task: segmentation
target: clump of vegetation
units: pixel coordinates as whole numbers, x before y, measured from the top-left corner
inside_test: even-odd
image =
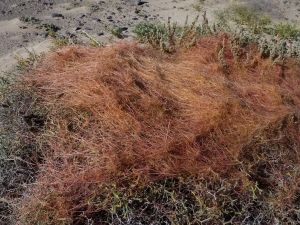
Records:
[[[43,22],[41,23],[36,27],[39,29],[45,29],[47,31],[57,32],[60,28],[57,26],[51,23],[47,23]]]
[[[35,70],[26,70],[27,74],[13,83],[3,82],[5,89],[1,98],[0,116],[13,115],[8,121],[20,121],[22,129],[15,129],[12,122],[6,124],[13,129],[5,136],[0,136],[0,146],[6,159],[25,161],[25,168],[31,168],[30,178],[20,190],[3,187],[6,202],[0,206],[0,212],[6,216],[8,223],[29,224],[225,224],[268,224],[283,223],[296,224],[300,222],[300,188],[300,160],[298,156],[300,147],[300,98],[300,65],[300,46],[298,41],[275,40],[265,41],[256,33],[242,25],[230,34],[221,32],[217,25],[209,26],[204,12],[202,26],[196,27],[197,17],[192,24],[181,27],[168,21],[167,25],[143,23],[135,27],[135,32],[141,40],[152,45],[140,47],[139,42],[122,42],[103,48],[92,48],[75,45],[70,45],[48,55]],[[17,140],[12,148],[2,148],[9,139]],[[8,195],[19,191],[22,195]],[[21,135],[15,130],[22,130]]]
[[[200,0],[195,4],[190,5],[197,11],[200,12],[203,8],[205,0]]]
[[[72,43],[71,38],[65,38],[67,37],[60,38],[56,38],[56,37],[52,39],[52,43],[53,43],[51,47],[49,48],[53,51],[56,51],[61,48],[68,45],[68,44]]]
[[[247,5],[247,6],[253,10],[258,12],[267,13],[280,18],[281,17],[282,19],[283,15],[283,11],[278,7],[278,2],[279,4],[280,0],[275,1],[263,0],[250,0],[252,1],[246,0],[240,0],[240,2],[242,2]]]
[[[247,29],[253,30],[254,33],[260,33],[263,31],[264,27],[270,24],[271,22],[270,18],[268,17],[263,16],[259,15],[249,7],[241,5],[235,5],[231,8],[231,12],[230,19],[231,19],[238,25],[245,25],[249,28]]]
[[[300,36],[300,29],[298,29],[298,27],[299,23],[284,23],[286,24],[281,23],[279,24],[274,24],[274,28],[273,33],[274,35],[280,37],[278,38],[291,39],[295,40],[298,37],[296,36]]]
[[[18,19],[21,21],[25,23],[34,24],[40,24],[41,22],[40,20],[34,17],[30,16],[22,16]]]
[[[66,36],[59,34],[55,31],[51,30],[49,33],[49,35],[51,38],[52,44],[50,48],[52,51],[56,51],[61,48],[68,45],[77,45],[82,44],[82,41],[77,35],[70,33]]]
[[[142,22],[138,24],[137,24],[134,29],[133,32],[136,34],[138,38],[142,38],[145,41],[147,41],[147,39],[150,39],[151,34],[159,33],[163,33],[164,35],[165,31],[164,26],[160,23],[154,23]]]
[[[140,48],[137,42],[124,42],[104,48],[88,48],[80,46],[70,46],[48,55],[39,68],[27,74],[19,87],[23,93],[30,93],[36,100],[29,103],[31,109],[48,109],[37,111],[45,118],[32,140],[39,144],[42,161],[36,163],[39,173],[35,182],[14,208],[19,215],[16,219],[23,224],[34,224],[38,222],[44,224],[149,224],[194,224],[245,223],[264,223],[282,221],[293,223],[300,222],[296,208],[300,206],[298,200],[300,176],[299,171],[300,162],[297,156],[299,145],[299,90],[295,87],[299,87],[299,64],[288,56],[282,64],[274,64],[270,58],[261,57],[259,46],[225,34],[211,36],[200,36],[193,47],[177,49],[172,55],[165,55],[151,47]],[[226,68],[218,60],[221,49]]]
[[[0,136],[0,191],[1,195],[0,202],[0,224],[3,225],[16,223],[17,215],[17,210],[14,210],[17,205],[16,199],[20,198],[22,194],[26,192],[27,188],[26,184],[33,183],[38,172],[37,162],[41,162],[40,153],[37,142],[34,141],[38,139],[38,135],[42,122],[42,114],[39,114],[40,110],[37,108],[32,107],[37,99],[29,92],[20,90],[25,87],[20,88],[20,79],[19,74],[24,73],[23,64],[19,69],[18,76],[14,76],[11,74],[8,76],[0,78]]]
[[[122,38],[123,35],[122,34],[123,31],[122,28],[118,27],[119,28],[113,29],[110,30],[112,35],[118,38]]]
[[[34,25],[32,24],[36,25],[36,28],[41,29],[45,29],[43,30],[49,31],[49,35],[55,38],[57,34],[57,32],[60,28],[57,26],[51,23],[42,22],[42,21],[34,17],[30,16],[22,16],[18,19],[23,22],[29,24]]]
[[[143,42],[151,44],[152,46],[165,52],[171,53],[175,51],[179,48],[183,46],[188,48],[194,45],[196,41],[197,31],[196,23],[198,20],[199,16],[197,16],[190,26],[188,23],[188,16],[183,27],[179,27],[176,23],[171,24],[170,19],[171,19],[169,16],[167,25],[162,25],[158,23],[146,23],[144,22],[137,25],[133,31]]]
[[[43,53],[39,53],[39,54],[34,51],[29,51],[27,48],[28,57],[26,58],[20,57],[16,55],[14,57],[17,62],[16,68],[18,72],[19,73],[24,74],[30,72],[28,71],[34,68],[34,67],[40,63],[41,63],[44,58],[45,54]]]
[[[49,31],[49,36],[53,38],[56,38],[57,36],[57,32],[55,30],[51,29]]]
[[[250,31],[255,34],[259,35],[264,33],[274,35],[278,39],[280,38],[285,39],[289,39],[296,40],[297,36],[300,34],[300,30],[298,28],[298,23],[290,23],[282,24],[284,23],[277,24],[271,22],[270,18],[265,16],[260,13],[261,10],[258,11],[254,6],[250,4],[251,8],[247,5],[234,5],[236,4],[230,6],[226,9],[215,11],[215,15],[218,24],[220,28],[227,32],[231,32],[238,27],[242,27],[248,31]],[[233,23],[232,25],[229,23]]]
[[[235,23],[234,27],[237,25],[248,27],[246,28],[254,33],[261,33],[265,30],[264,29],[266,26],[271,24],[271,22],[270,18],[259,14],[258,12],[252,9],[245,5],[232,5],[227,8],[227,9],[216,11],[215,14],[219,24],[220,24],[225,28],[230,28],[230,26],[229,22],[232,21]]]

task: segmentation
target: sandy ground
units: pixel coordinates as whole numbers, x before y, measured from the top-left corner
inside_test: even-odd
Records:
[[[110,29],[122,28],[124,37],[129,39],[133,38],[132,30],[135,25],[143,21],[157,21],[166,22],[169,16],[174,21],[183,24],[188,14],[191,22],[199,13],[193,6],[198,4],[200,0],[151,0],[141,1],[139,5],[125,3],[125,0],[17,0],[0,0],[0,75],[5,74],[17,63],[13,56],[27,57],[29,51],[35,51],[36,53],[47,52],[52,44],[48,30],[40,24],[52,24],[59,29],[57,32],[60,36],[74,35],[86,42],[82,31],[84,31],[93,37],[100,43],[104,45],[117,40],[112,35]],[[271,15],[274,20],[295,22],[300,20],[300,0],[244,0],[250,4],[253,4],[260,9]],[[232,4],[235,0],[206,0],[202,11],[206,10],[209,21],[213,21],[213,11],[224,8],[229,4]],[[23,22],[27,18],[28,22]],[[201,23],[201,16],[199,22]]]

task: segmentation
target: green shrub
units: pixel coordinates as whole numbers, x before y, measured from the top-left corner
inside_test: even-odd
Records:
[[[222,10],[218,10],[214,12],[216,18],[219,24],[223,27],[228,28],[224,30],[230,30],[229,21],[233,21],[235,25],[238,25],[243,26],[250,30],[254,33],[262,33],[266,25],[272,24],[270,18],[259,14],[257,11],[247,6],[243,5],[233,5],[231,6],[230,6],[226,9]]]
[[[186,19],[185,24],[182,28],[175,23],[171,24],[169,16],[167,25],[163,25],[158,23],[146,23],[144,22],[137,25],[133,31],[137,36],[137,38],[140,38],[143,42],[151,44],[154,47],[168,53],[174,52],[180,46],[190,47],[196,43],[197,28],[195,24],[200,16],[197,16],[190,26],[188,23],[188,16]]]
[[[138,24],[137,24],[134,29],[133,31],[137,36],[137,38],[141,38],[142,40],[147,41],[148,37],[149,39],[151,35],[156,34],[161,34],[162,37],[166,35],[166,32],[163,25],[159,23],[152,23],[146,22],[142,22]]]
[[[296,39],[297,35],[299,35],[300,34],[300,30],[297,28],[298,24],[299,23],[287,23],[285,24],[282,23],[278,24],[274,24],[274,35],[287,39]]]
[[[112,35],[113,35],[118,38],[122,38],[122,34],[123,30],[119,27],[115,29],[112,29],[110,30]]]

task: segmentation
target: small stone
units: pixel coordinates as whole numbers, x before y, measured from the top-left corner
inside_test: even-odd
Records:
[[[84,23],[78,20],[77,23],[78,21],[78,26],[83,26],[84,24]]]
[[[64,16],[62,14],[56,13],[52,13],[51,16],[53,18],[60,17],[64,19]]]
[[[107,19],[110,19],[108,20],[112,19],[112,16],[108,16]]]
[[[125,3],[131,3],[129,4],[139,5],[141,1],[142,0],[125,0]]]
[[[91,19],[97,22],[101,22],[102,21],[98,18],[93,18]]]
[[[45,38],[47,38],[49,36],[49,32],[45,32],[41,35]]]

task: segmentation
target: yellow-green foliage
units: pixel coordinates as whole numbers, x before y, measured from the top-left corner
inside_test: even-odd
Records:
[[[287,39],[296,39],[298,34],[299,36],[300,34],[300,29],[298,28],[299,24],[300,23],[284,23],[286,24],[281,23],[279,24],[274,24],[274,30],[273,34],[280,37]]]

